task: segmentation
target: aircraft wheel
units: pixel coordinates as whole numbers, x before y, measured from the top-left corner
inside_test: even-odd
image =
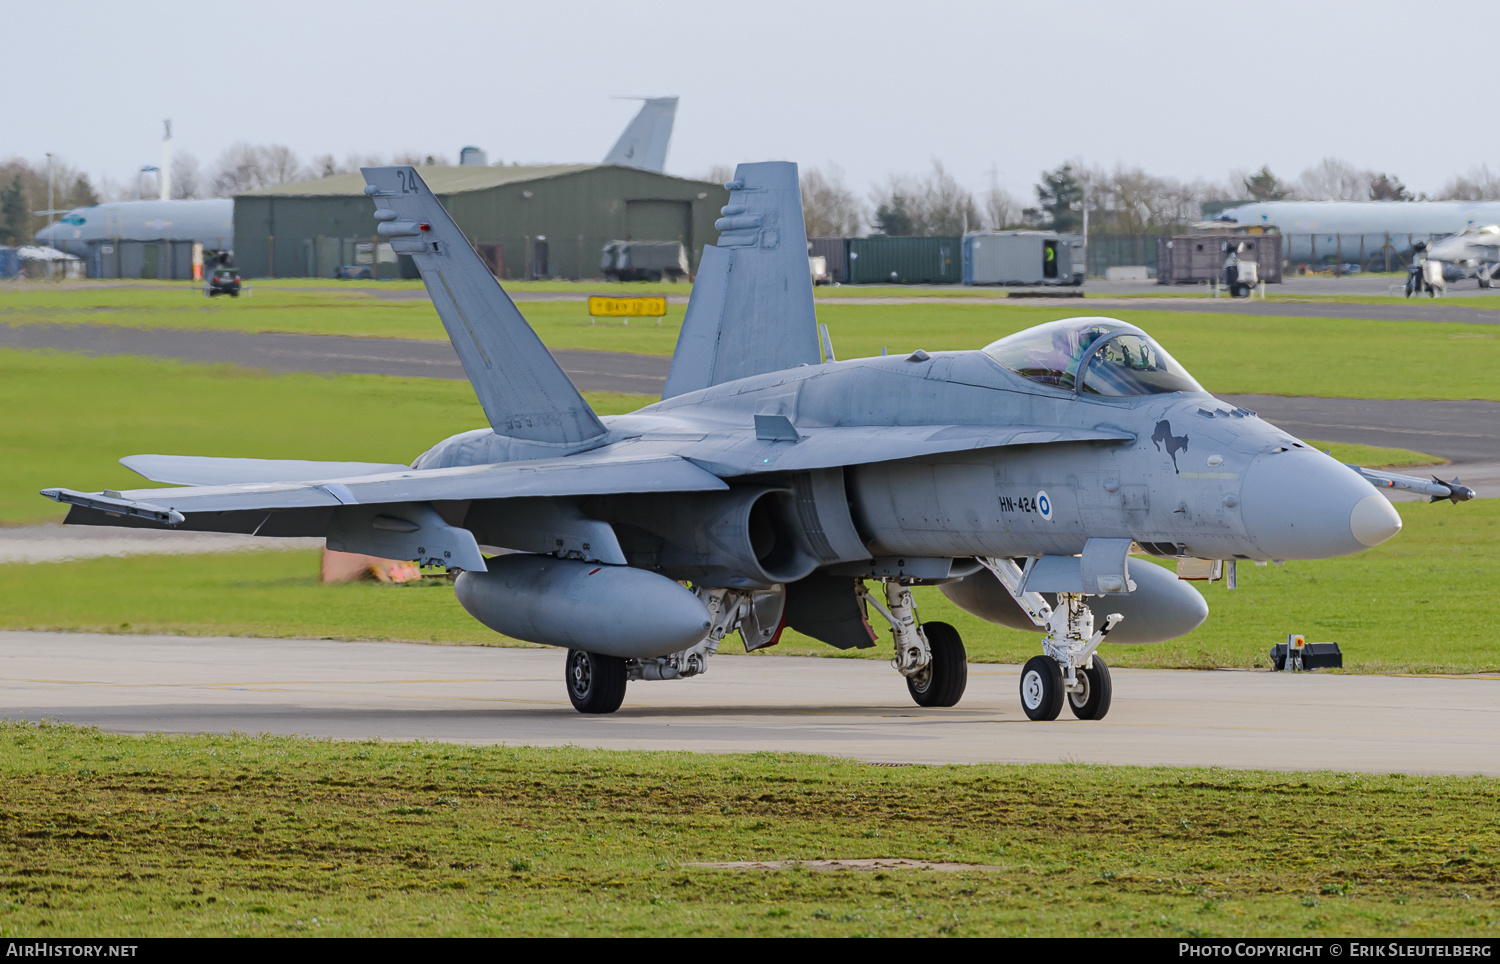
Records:
[[[907,677],[907,685],[912,698],[918,705],[928,707],[951,707],[959,702],[965,691],[967,679],[966,651],[959,633],[951,625],[941,622],[930,622],[922,625],[933,657],[927,668],[915,677]]]
[[[1068,694],[1069,707],[1075,717],[1081,720],[1098,720],[1103,718],[1110,708],[1112,697],[1112,685],[1109,670],[1103,659],[1096,655],[1092,659],[1092,667],[1081,671],[1078,676],[1080,682],[1083,686],[1082,692]]]
[[[1028,718],[1034,721],[1053,721],[1060,715],[1064,693],[1061,666],[1049,656],[1035,656],[1026,663],[1021,674],[1020,691],[1023,708]]]
[[[588,714],[605,714],[615,712],[623,702],[627,681],[626,661],[621,658],[571,649],[567,653],[565,680],[571,702],[577,711]]]

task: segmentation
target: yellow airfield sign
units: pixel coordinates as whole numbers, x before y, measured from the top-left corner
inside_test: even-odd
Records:
[[[624,317],[626,325],[630,317],[656,317],[659,324],[667,309],[667,299],[663,296],[654,297],[640,296],[619,297],[597,296],[589,296],[588,301],[588,311],[592,319],[599,317]]]

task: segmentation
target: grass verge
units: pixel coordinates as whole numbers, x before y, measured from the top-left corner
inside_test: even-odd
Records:
[[[1203,627],[1179,639],[1149,646],[1104,645],[1101,652],[1112,666],[1186,668],[1269,666],[1269,649],[1291,631],[1341,643],[1349,672],[1470,673],[1500,671],[1500,651],[1494,645],[1493,587],[1500,582],[1500,500],[1482,500],[1460,506],[1402,503],[1405,531],[1389,542],[1352,558],[1288,563],[1285,567],[1241,565],[1239,590],[1228,591],[1221,582],[1203,587],[1212,612]],[[456,644],[515,645],[480,626],[461,609],[444,579],[397,587],[367,583],[327,586],[318,582],[316,552],[290,551],[187,556],[148,556],[0,567],[0,629],[393,640]],[[916,590],[922,619],[948,621],[961,632],[971,660],[1019,664],[1039,651],[1040,636],[993,625],[959,610],[933,587]],[[789,630],[773,653],[889,659],[889,631],[883,630],[877,647],[843,654]],[[733,639],[723,644],[726,655],[739,648]],[[1153,564],[1139,556],[1132,565]]]
[[[1407,468],[1447,464],[1449,460],[1435,455],[1405,449],[1371,446],[1353,443],[1329,442],[1307,439],[1307,443],[1329,454],[1340,462],[1374,468]]]
[[[1500,786],[1497,780],[1082,766],[881,767],[787,753],[732,756],[203,736],[123,737],[75,727],[0,723],[0,765],[7,792],[0,820],[0,932],[8,936],[440,936],[473,935],[1045,936],[1060,935],[1495,936],[1500,835],[1491,804]],[[984,870],[848,872],[716,870],[691,866],[697,862],[892,857],[982,865]]]

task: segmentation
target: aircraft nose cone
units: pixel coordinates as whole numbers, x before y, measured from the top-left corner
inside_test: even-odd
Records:
[[[1314,559],[1350,554],[1382,543],[1401,530],[1401,518],[1386,499],[1349,468],[1322,453],[1307,449],[1295,449],[1262,455],[1253,461],[1245,474],[1241,495],[1243,520],[1249,539],[1273,559]]]
[[[1390,502],[1380,492],[1373,492],[1356,504],[1350,516],[1350,529],[1356,540],[1366,547],[1372,547],[1386,541],[1398,533],[1402,527],[1402,520]]]

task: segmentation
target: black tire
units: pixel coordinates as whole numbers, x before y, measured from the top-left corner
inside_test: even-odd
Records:
[[[237,290],[233,290],[228,293],[233,297],[236,298],[239,296],[239,292]]]
[[[627,683],[626,661],[622,658],[569,649],[565,666],[565,681],[571,702],[577,711],[588,714],[608,714],[616,711],[622,705]]]
[[[912,698],[918,705],[926,707],[952,707],[960,701],[966,689],[967,677],[966,651],[958,631],[950,625],[942,622],[930,622],[922,625],[933,657],[929,665],[919,676],[905,678]]]
[[[1109,712],[1112,699],[1112,685],[1109,670],[1106,663],[1097,654],[1092,657],[1092,667],[1079,672],[1079,679],[1084,687],[1083,693],[1068,693],[1068,706],[1075,717],[1081,720],[1100,720]]]
[[[1062,671],[1059,664],[1049,656],[1035,656],[1024,665],[1021,677],[1020,690],[1023,709],[1030,720],[1037,721],[1055,721],[1060,714],[1064,696]]]

